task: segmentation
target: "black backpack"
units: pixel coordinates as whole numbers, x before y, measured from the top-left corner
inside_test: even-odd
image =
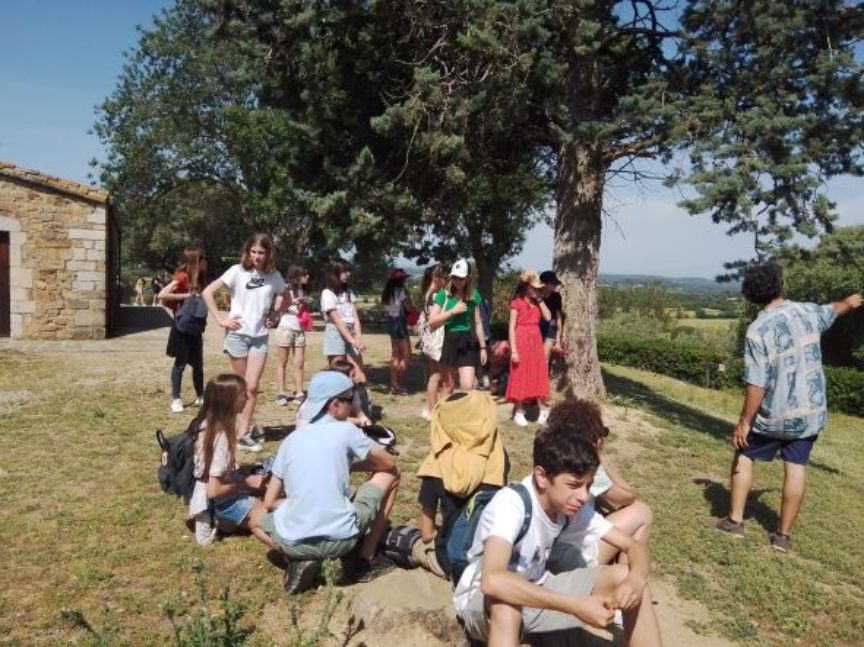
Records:
[[[206,327],[208,310],[206,304],[201,296],[196,294],[186,298],[178,309],[175,314],[174,324],[177,330],[182,333],[188,335],[202,335]]]
[[[184,504],[188,504],[193,492],[196,480],[194,474],[195,444],[201,429],[200,421],[196,417],[185,431],[167,439],[161,429],[156,431],[157,441],[161,449],[161,457],[160,464],[157,470],[157,476],[161,489],[167,493],[183,497]]]

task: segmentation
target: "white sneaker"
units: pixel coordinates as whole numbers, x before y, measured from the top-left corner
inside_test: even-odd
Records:
[[[525,412],[521,410],[518,410],[513,417],[513,420],[516,425],[523,427],[528,425],[528,422],[525,416]]]
[[[542,425],[547,423],[550,412],[550,408],[541,408],[538,416],[537,423]]]
[[[264,448],[261,444],[257,442],[248,433],[237,440],[237,449],[240,450],[252,452],[259,452]]]
[[[430,411],[427,407],[422,408],[421,416],[422,418],[427,421],[431,421],[432,417],[432,415]]]
[[[204,511],[195,516],[195,534],[197,545],[204,546],[212,544],[217,539],[217,527],[211,524],[211,515],[209,511]]]
[[[203,406],[203,396],[197,396],[194,402],[194,406],[199,407]]]
[[[181,399],[177,398],[172,400],[170,406],[170,410],[174,413],[182,413],[184,410],[184,406]]]

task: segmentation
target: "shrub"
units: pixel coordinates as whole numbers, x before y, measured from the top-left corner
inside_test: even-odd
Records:
[[[742,385],[743,361],[740,357],[730,356],[722,351],[705,346],[670,341],[666,339],[642,339],[617,335],[599,334],[598,339],[598,351],[601,361],[629,366],[662,374],[690,383],[711,388],[728,388]],[[864,372],[845,367],[825,366],[828,405],[831,410],[864,417]]]
[[[864,417],[864,372],[845,367],[826,366],[825,370],[827,385],[827,395],[828,405],[831,410],[838,411],[852,415]]]
[[[721,351],[706,346],[671,341],[666,339],[643,339],[604,334],[599,334],[598,339],[598,352],[601,360],[656,372],[691,383],[712,388],[722,388],[740,383],[740,370],[733,373],[729,356]]]

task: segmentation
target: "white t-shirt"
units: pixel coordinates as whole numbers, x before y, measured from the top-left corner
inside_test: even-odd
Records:
[[[289,291],[292,303],[285,311],[281,317],[279,322],[278,327],[283,328],[287,328],[294,331],[302,331],[303,329],[298,319],[299,307],[297,300],[306,296],[303,288],[298,288],[295,293],[294,289]]]
[[[203,426],[195,445],[194,466],[194,475],[196,480],[189,506],[189,517],[194,516],[208,508],[208,499],[206,491],[206,483],[201,479],[204,473],[204,452],[203,447],[204,433]],[[214,441],[214,448],[209,472],[209,476],[220,477],[236,469],[236,464],[230,465],[230,455],[227,438],[224,433],[218,433]]]
[[[356,319],[356,310],[355,306],[356,298],[355,294],[351,290],[346,290],[337,296],[331,289],[323,289],[321,296],[321,311],[326,323],[331,320],[326,316],[329,311],[336,310],[345,324],[353,324]]]
[[[264,324],[264,319],[271,309],[276,296],[285,291],[286,285],[281,275],[278,271],[267,273],[261,273],[254,269],[250,270],[245,270],[238,264],[228,269],[219,279],[228,287],[232,295],[229,318],[241,318],[242,327],[234,332],[253,337],[260,337],[268,334],[268,330]]]
[[[407,297],[406,291],[402,288],[396,288],[394,291],[389,303],[385,304],[388,316],[393,317],[398,317],[402,314],[403,308],[403,303]]]
[[[599,553],[599,541],[612,529],[613,524],[596,511],[593,501],[583,507],[581,511],[575,516],[570,518],[570,522],[557,539],[558,543],[566,543],[572,545],[580,551],[585,565],[590,567],[599,565],[598,559]]]
[[[513,544],[522,526],[525,512],[523,503],[519,494],[511,488],[505,487],[496,493],[485,509],[478,524],[473,543],[467,555],[469,562],[454,592],[454,605],[458,615],[466,609],[472,596],[476,594],[483,595],[480,591],[481,559],[485,542],[491,536],[500,537]],[[514,571],[529,581],[541,585],[548,575],[545,565],[554,542],[564,525],[565,517],[561,514],[557,520],[550,519],[543,510],[537,498],[533,483],[533,475],[528,475],[522,482],[528,489],[532,502],[532,515],[529,527],[521,542],[513,548],[518,555]]]

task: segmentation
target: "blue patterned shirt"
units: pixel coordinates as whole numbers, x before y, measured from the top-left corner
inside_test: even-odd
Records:
[[[747,329],[744,352],[745,369],[744,378],[748,384],[764,388],[765,394],[752,425],[752,431],[776,438],[802,438],[816,435],[825,427],[827,416],[825,375],[822,368],[820,339],[822,334],[834,321],[837,316],[833,306],[786,301],[768,311],[763,310]]]

